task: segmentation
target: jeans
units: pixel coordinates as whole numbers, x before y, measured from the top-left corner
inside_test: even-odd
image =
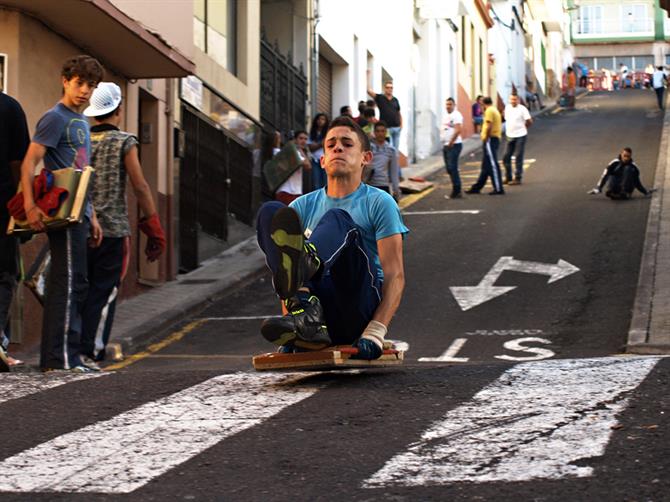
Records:
[[[513,178],[511,160],[512,156],[515,156],[515,163],[516,169],[514,175],[514,179],[521,182],[523,175],[523,164],[526,140],[528,136],[523,136],[515,138],[507,138],[507,144],[506,151],[503,158],[503,162],[506,172],[506,178],[509,182]]]
[[[402,128],[398,126],[399,127],[390,127],[389,126],[388,131],[390,135],[390,141],[392,146],[397,150],[398,150],[401,131]]]
[[[661,87],[657,88],[653,88],[656,93],[659,109],[663,110],[664,108],[664,93],[665,89],[664,87]]]
[[[318,297],[323,307],[328,331],[334,344],[352,344],[360,337],[381,301],[382,282],[377,276],[372,258],[363,249],[361,232],[348,213],[342,209],[331,209],[325,213],[314,229],[309,240],[316,248],[319,257],[323,263],[323,270],[305,285],[310,289],[311,293]],[[257,218],[257,237],[260,248],[266,256],[266,264],[274,274],[280,264],[277,250],[270,236],[271,221],[276,211],[285,206],[278,201],[270,201],[261,206]]]
[[[446,144],[443,148],[443,156],[447,172],[451,178],[452,186],[452,194],[457,194],[461,192],[461,181],[459,172],[458,161],[463,146],[462,143],[454,143],[450,148]]]

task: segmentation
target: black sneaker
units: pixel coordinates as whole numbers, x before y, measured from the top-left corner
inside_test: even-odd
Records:
[[[2,346],[0,346],[0,372],[8,372],[10,371],[10,367],[9,360],[7,354]]]
[[[505,194],[505,190],[495,191],[496,190],[489,192],[488,195],[503,195]]]
[[[296,211],[291,208],[287,207],[278,210],[273,217],[271,224],[271,237],[279,252],[279,266],[273,277],[273,282],[275,290],[282,299],[292,298],[301,286],[315,275],[321,266],[321,262],[312,243],[305,243],[300,219]]]
[[[449,197],[452,199],[462,198],[462,194],[459,190],[458,192],[452,192]]]
[[[316,350],[332,345],[324,319],[323,309],[317,297],[312,295],[307,301],[301,302],[296,297],[286,301],[286,306],[289,311],[287,315],[277,318],[266,319],[261,326],[261,332],[265,339],[277,345],[283,346],[292,344],[297,347]]]
[[[466,192],[464,193],[469,194],[479,194],[480,192],[480,190],[475,188],[470,188],[464,191]]]

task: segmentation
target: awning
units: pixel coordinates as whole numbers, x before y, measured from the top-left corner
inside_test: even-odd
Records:
[[[104,66],[128,79],[184,77],[195,72],[195,64],[155,34],[120,10],[108,0],[0,0],[0,7],[6,7],[29,15],[37,19],[78,46],[85,52],[99,59]]]

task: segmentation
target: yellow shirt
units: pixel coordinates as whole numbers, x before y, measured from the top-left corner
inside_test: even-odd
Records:
[[[495,106],[491,105],[484,111],[483,123],[480,138],[485,141],[487,137],[487,131],[490,126],[491,130],[490,137],[494,137],[501,138],[502,134],[502,119],[501,115]]]

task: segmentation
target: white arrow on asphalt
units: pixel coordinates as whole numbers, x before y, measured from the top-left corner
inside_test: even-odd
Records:
[[[548,283],[553,283],[580,270],[579,268],[561,259],[555,264],[516,260],[512,257],[503,256],[498,261],[484,277],[477,286],[450,287],[451,292],[463,311],[470,309],[508,292],[516,288],[516,286],[494,286],[496,281],[504,271],[512,271],[545,275],[549,276]]]

